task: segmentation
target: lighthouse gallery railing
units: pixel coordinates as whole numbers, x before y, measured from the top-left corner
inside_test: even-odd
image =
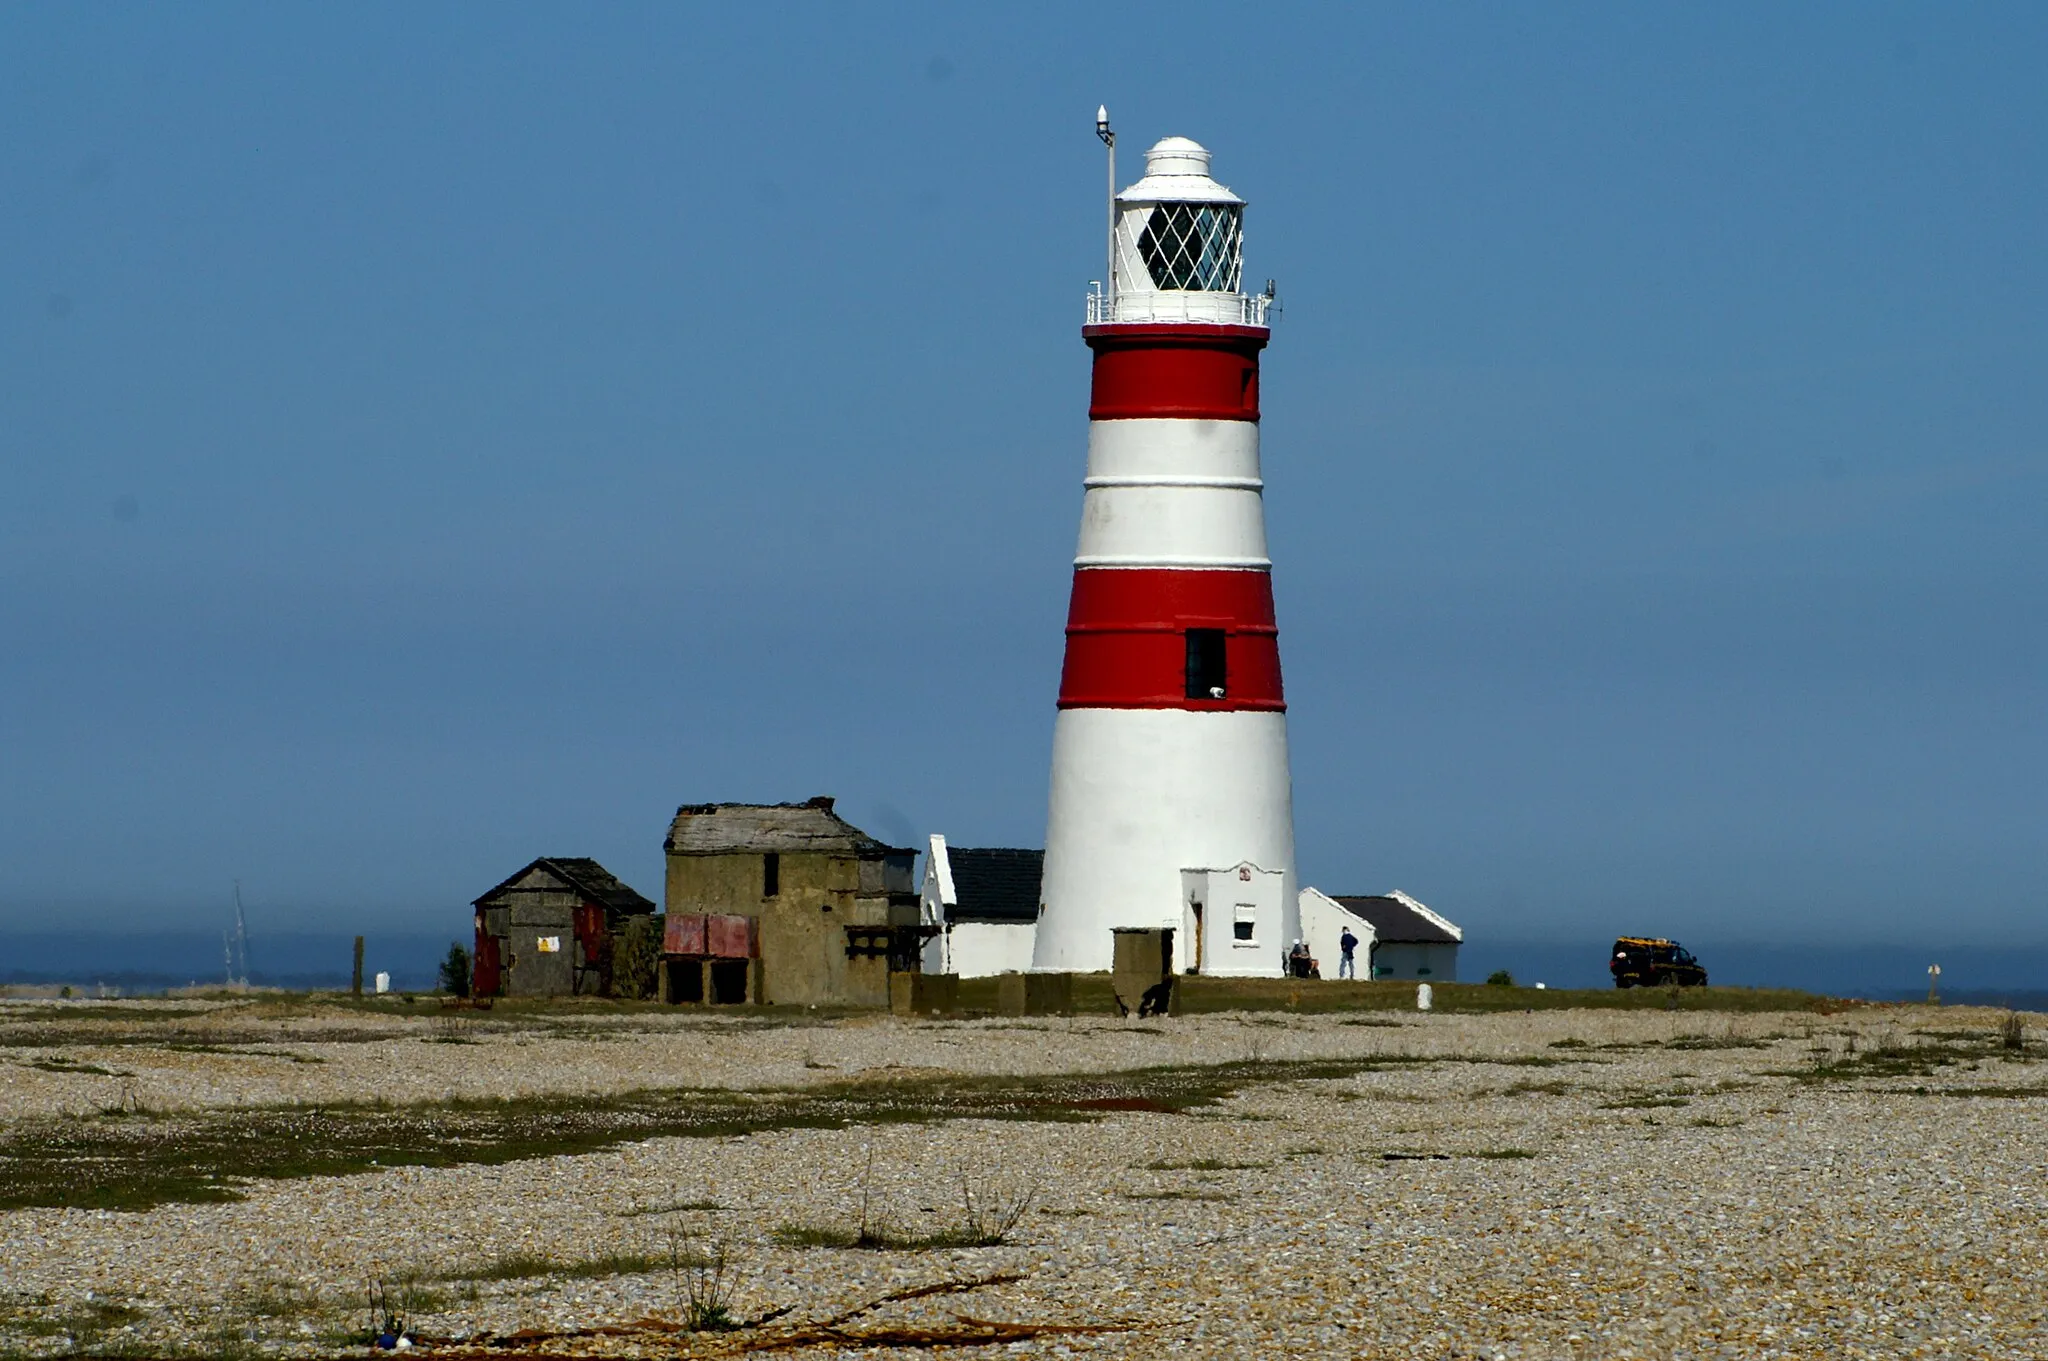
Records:
[[[1092,290],[1087,296],[1087,325],[1184,323],[1267,327],[1276,309],[1274,298],[1265,294],[1249,295],[1208,291],[1164,291],[1135,290],[1109,294]]]

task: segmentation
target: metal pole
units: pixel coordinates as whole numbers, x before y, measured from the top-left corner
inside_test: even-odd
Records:
[[[1109,122],[1105,105],[1098,109],[1097,133],[1107,149],[1107,209],[1108,223],[1106,293],[1108,299],[1106,320],[1113,321],[1115,317],[1114,300],[1117,289],[1116,212],[1115,134]]]
[[[354,938],[351,992],[353,996],[360,997],[362,993],[364,946],[364,937],[359,935]]]
[[[1113,131],[1108,138],[1107,157],[1108,247],[1108,290],[1113,300],[1117,290],[1116,267],[1116,201],[1115,139]],[[1113,302],[1111,318],[1114,318]]]

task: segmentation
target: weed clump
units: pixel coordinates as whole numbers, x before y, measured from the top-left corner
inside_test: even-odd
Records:
[[[1028,1212],[1036,1195],[1032,1188],[1008,1197],[999,1194],[977,1197],[971,1182],[963,1178],[961,1186],[961,1213],[956,1223],[926,1233],[900,1230],[887,1215],[876,1209],[873,1156],[871,1152],[863,1177],[857,1222],[850,1226],[786,1223],[770,1236],[781,1246],[798,1247],[910,1251],[1004,1245]]]

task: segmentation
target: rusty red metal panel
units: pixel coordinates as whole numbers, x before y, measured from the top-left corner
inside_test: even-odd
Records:
[[[599,904],[585,903],[577,906],[574,912],[574,929],[577,939],[584,949],[584,959],[588,965],[595,966],[606,961],[609,951],[604,908]]]
[[[476,932],[473,965],[472,995],[478,997],[496,997],[501,989],[501,966],[498,938],[487,934],[480,923]]]
[[[754,953],[754,919],[745,915],[721,914],[708,917],[708,940],[706,953],[715,958],[730,959],[750,959]]]
[[[663,953],[674,955],[701,956],[706,953],[706,916],[699,914],[671,914],[666,918]]]

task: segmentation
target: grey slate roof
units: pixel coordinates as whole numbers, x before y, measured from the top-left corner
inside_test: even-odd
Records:
[[[1418,944],[1460,944],[1459,938],[1425,916],[1416,912],[1400,899],[1383,895],[1366,896],[1334,896],[1333,900],[1356,916],[1372,925],[1379,943]]]
[[[1037,920],[1044,853],[1041,849],[947,847],[947,855],[958,903],[947,908],[947,919],[952,922],[1031,923]]]
[[[619,880],[598,862],[588,858],[542,857],[530,863],[474,901],[473,906],[484,906],[510,886],[536,869],[544,869],[568,888],[582,895],[586,901],[597,903],[614,912],[631,915],[655,911],[655,904]]]
[[[734,803],[685,805],[678,809],[663,847],[668,854],[713,854],[781,852],[838,852],[864,855],[915,854],[906,849],[887,846],[834,814],[831,797],[821,796],[802,803],[763,805]]]

